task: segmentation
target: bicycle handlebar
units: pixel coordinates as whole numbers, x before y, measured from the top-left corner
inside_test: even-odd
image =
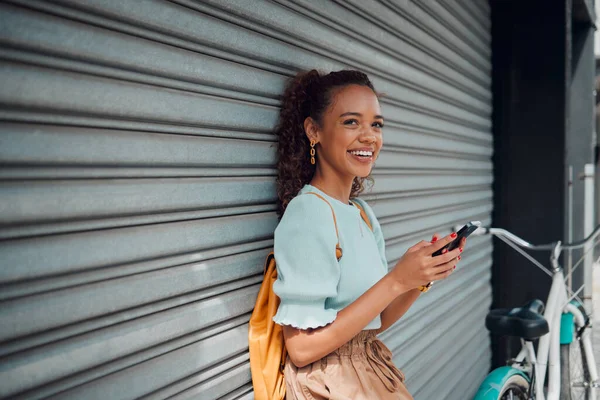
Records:
[[[551,250],[555,248],[555,243],[542,245],[534,245],[530,243],[508,231],[504,229],[499,228],[487,227],[481,227],[482,232],[477,232],[477,234],[490,234],[499,236],[503,236],[510,240],[519,246],[527,249],[536,251],[539,250]]]
[[[534,245],[528,242],[508,231],[500,228],[486,227],[482,227],[476,231],[477,235],[489,234],[503,236],[510,240],[519,246],[533,251],[550,250],[554,250],[559,242],[540,245]],[[598,225],[592,233],[587,237],[579,241],[570,243],[560,244],[561,250],[571,250],[584,247],[588,242],[593,240],[600,232],[600,225]]]
[[[575,249],[584,247],[589,241],[593,241],[600,232],[600,225],[598,225],[591,234],[587,237],[577,242],[570,243],[564,244],[561,246],[565,249]]]

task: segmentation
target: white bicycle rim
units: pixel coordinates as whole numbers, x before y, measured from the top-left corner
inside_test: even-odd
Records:
[[[561,371],[564,376],[562,382],[561,388],[562,394],[561,399],[568,400],[591,400],[591,390],[594,390],[589,386],[590,378],[588,369],[583,357],[583,350],[581,341],[575,339],[569,344],[561,345]]]

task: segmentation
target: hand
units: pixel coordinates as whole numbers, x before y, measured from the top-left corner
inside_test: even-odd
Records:
[[[437,234],[432,238],[432,242],[422,241],[411,247],[407,251],[398,262],[390,274],[396,281],[411,288],[415,288],[429,283],[430,282],[443,279],[449,276],[455,268],[459,256],[462,251],[462,247],[467,241],[463,239],[460,246],[451,252],[446,251],[439,256],[433,258],[432,254],[446,245],[455,239],[457,233],[453,233],[437,241]]]
[[[466,238],[462,238],[458,247],[464,250],[467,240]],[[433,244],[434,243],[439,239],[439,235],[438,233],[434,233],[432,237],[431,243]],[[461,260],[461,256],[460,255],[457,257],[459,261]]]

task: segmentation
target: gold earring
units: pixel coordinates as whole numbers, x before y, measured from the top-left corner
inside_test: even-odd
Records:
[[[310,142],[311,149],[310,150],[310,157],[311,155],[310,161],[313,166],[315,163],[315,157],[316,151],[314,147],[316,143],[314,142],[316,141],[312,140]]]

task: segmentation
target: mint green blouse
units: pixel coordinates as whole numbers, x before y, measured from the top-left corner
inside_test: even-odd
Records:
[[[353,199],[363,207],[369,218],[373,232],[361,218],[359,209],[353,205],[346,204],[327,195],[315,187],[307,184],[289,204],[275,232],[274,241],[274,251],[278,274],[278,278],[274,284],[273,289],[281,301],[277,312],[273,319],[279,325],[289,325],[301,329],[315,328],[327,325],[335,320],[338,312],[353,302],[383,277],[388,271],[383,237],[380,226],[371,208],[361,199]],[[315,192],[324,197],[333,207],[336,217],[339,234],[339,241],[343,251],[341,261],[337,261],[335,251],[337,240],[331,209],[323,200],[306,192]],[[382,324],[378,316],[363,329],[378,329]]]

